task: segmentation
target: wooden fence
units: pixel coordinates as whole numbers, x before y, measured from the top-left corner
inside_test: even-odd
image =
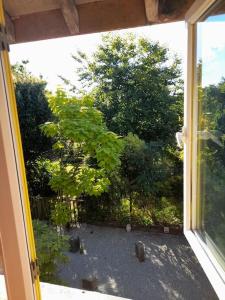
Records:
[[[36,219],[50,221],[51,217],[51,212],[54,208],[54,207],[57,202],[57,197],[40,197],[36,196],[38,197],[32,197],[30,200],[32,219]],[[70,207],[71,215],[71,220],[70,220],[72,223],[77,221],[77,214],[78,216],[77,209],[78,209],[76,200],[72,200],[68,202],[68,206]]]

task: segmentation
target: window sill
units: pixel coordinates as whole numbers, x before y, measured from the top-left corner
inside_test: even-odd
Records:
[[[83,290],[56,285],[45,283],[41,283],[42,300],[71,300],[75,299],[84,300],[129,300],[124,298],[103,294],[96,292],[85,291]],[[0,274],[0,300],[7,300],[7,297],[5,287],[4,276]]]
[[[216,292],[219,299],[224,299],[225,283],[225,277],[220,275],[223,273],[224,275],[224,273],[212,254],[204,243],[200,238],[198,233],[194,231],[188,230],[184,232],[185,236],[187,239],[191,247],[194,252],[207,276],[215,291]]]

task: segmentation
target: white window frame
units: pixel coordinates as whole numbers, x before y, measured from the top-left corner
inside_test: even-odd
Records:
[[[196,101],[193,101],[197,96],[194,88],[196,64],[196,48],[197,44],[196,33],[196,23],[200,18],[211,6],[217,2],[217,0],[197,0],[187,13],[185,18],[188,38],[187,49],[185,88],[184,113],[184,126],[183,130],[184,140],[184,233],[214,289],[220,299],[224,299],[225,293],[225,273],[223,269],[212,252],[202,239],[199,233],[197,221],[197,211],[196,182],[197,178],[196,174],[197,162],[196,141],[194,141],[195,136],[193,134],[194,128],[197,124],[196,112],[197,108],[195,106]]]

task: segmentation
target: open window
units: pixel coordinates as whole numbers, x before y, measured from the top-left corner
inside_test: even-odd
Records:
[[[224,296],[225,284],[225,246],[224,242],[225,222],[225,158],[225,145],[224,141],[225,133],[225,70],[225,40],[224,36],[225,28],[225,1],[196,1],[187,15],[188,41],[187,75],[186,88],[184,136],[185,142],[185,166],[184,170],[185,180],[184,184],[185,196],[184,202],[185,206],[184,213],[185,217],[184,222],[185,234],[208,277],[218,295],[221,300]]]
[[[224,298],[225,284],[225,241],[224,237],[225,227],[225,81],[225,0],[197,0],[191,8],[186,17],[188,34],[188,51],[186,76],[185,109],[185,119],[183,133],[185,143],[184,150],[184,232],[215,290],[220,298]],[[0,176],[0,189],[1,193],[0,206],[0,250],[0,259],[6,278],[6,285],[9,300],[14,299],[41,299],[31,218],[21,143],[16,108],[16,103],[12,84],[5,32],[4,11],[0,6],[0,35],[1,39],[0,50]],[[66,23],[61,21],[62,15],[55,6],[49,11],[56,16],[55,20],[60,23],[52,29],[47,25],[52,19],[44,13],[45,22],[41,22],[40,32],[44,32],[43,26],[48,27],[49,33],[40,37],[45,38],[68,35]],[[24,16],[17,23],[17,33],[20,28],[22,33],[31,17]],[[150,19],[158,13],[157,1],[152,1],[155,5],[150,5],[152,13],[148,21],[155,23],[159,21]],[[34,31],[29,31],[30,36],[25,36],[17,41],[28,41],[33,39]],[[134,25],[146,25],[146,15],[141,22],[134,21]],[[140,7],[139,13],[142,14],[144,10],[141,1],[136,1]],[[123,23],[125,19],[122,14],[120,27],[128,26]],[[107,26],[100,30],[110,29],[106,20]],[[55,28],[60,28],[60,32],[55,33]],[[100,31],[98,25],[94,31]],[[111,17],[111,6],[108,13]],[[37,17],[36,22],[43,19]],[[85,23],[81,17],[81,24]],[[88,16],[92,10],[90,7]],[[94,22],[98,19],[94,16]],[[87,4],[83,9],[87,9]],[[40,39],[39,35],[36,39]]]
[[[0,189],[1,193],[0,208],[0,264],[5,277],[8,299],[40,299],[40,294],[38,272],[36,266],[36,257],[30,212],[28,195],[22,148],[17,114],[16,103],[12,81],[8,53],[8,48],[6,35],[4,15],[2,5],[0,5],[0,34],[1,38],[0,51],[0,146]]]

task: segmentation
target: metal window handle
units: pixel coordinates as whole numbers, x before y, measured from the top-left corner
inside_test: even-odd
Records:
[[[185,137],[186,136],[185,133],[185,129],[186,128],[182,127],[182,131],[176,133],[176,138],[178,146],[178,147],[182,149],[184,147]]]

